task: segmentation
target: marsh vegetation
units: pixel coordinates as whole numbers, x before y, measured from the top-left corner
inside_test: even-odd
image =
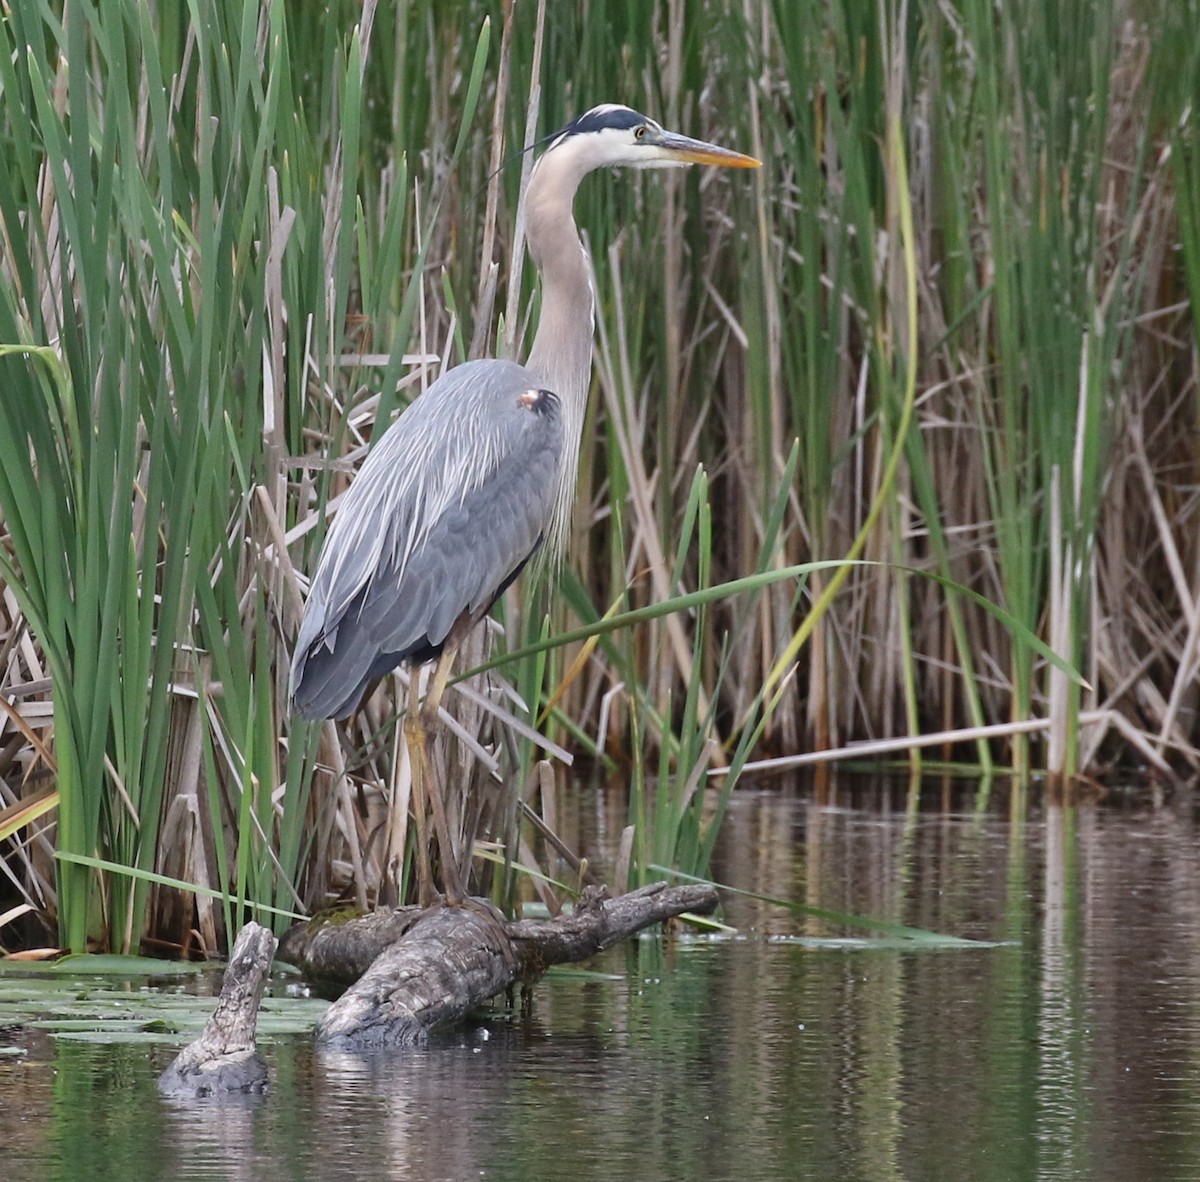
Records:
[[[396,717],[405,695],[389,680],[345,726],[301,727],[286,716],[287,651],[328,513],[381,426],[448,364],[487,352],[518,355],[538,308],[515,228],[528,157],[509,155],[596,102],[617,100],[768,162],[754,185],[718,176],[591,177],[575,208],[592,248],[598,301],[596,367],[571,546],[554,594],[530,581],[508,593],[450,704],[460,725],[438,759],[489,832],[476,860],[481,886],[504,898],[537,888],[552,903],[582,877],[547,837],[567,754],[630,783],[630,815],[617,871],[632,883],[660,864],[703,872],[737,778],[749,761],[823,753],[871,739],[888,758],[1070,776],[1133,764],[1173,776],[1200,768],[1200,576],[1197,297],[1200,292],[1200,0],[1034,2],[667,0],[652,4],[370,3],[11,3],[0,15],[0,700],[0,922],[48,916],[62,945],[219,947],[244,913],[307,912],[338,896],[370,902],[384,869],[386,796],[409,790]]]

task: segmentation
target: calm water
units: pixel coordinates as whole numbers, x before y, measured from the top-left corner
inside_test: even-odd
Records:
[[[0,1038],[28,1048],[22,1057],[0,1057],[0,1172],[5,1178],[502,1179],[799,1179],[1043,1179],[1200,1179],[1200,867],[1192,808],[1133,797],[1067,809],[1036,809],[1014,826],[1008,797],[925,787],[920,808],[908,812],[903,791],[874,787],[819,806],[786,791],[743,795],[734,806],[715,873],[743,888],[1006,944],[967,951],[924,951],[819,942],[845,933],[744,900],[730,899],[725,915],[746,934],[735,941],[640,942],[592,962],[590,975],[554,975],[539,987],[531,1020],[498,1012],[421,1052],[372,1059],[315,1053],[306,1038],[278,1037],[265,1044],[273,1088],[265,1098],[179,1108],[157,1098],[153,1078],[172,1055],[169,1046],[91,1044],[45,1035]],[[573,819],[582,842],[600,842],[620,829],[620,803],[588,796]]]

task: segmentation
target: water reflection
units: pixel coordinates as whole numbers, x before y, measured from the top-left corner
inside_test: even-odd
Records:
[[[714,867],[717,877],[750,890],[1000,944],[963,951],[842,951],[768,940],[767,935],[842,935],[828,924],[730,897],[726,917],[750,935],[733,941],[642,941],[591,964],[615,977],[560,973],[540,986],[532,1019],[499,1010],[422,1052],[364,1057],[317,1053],[306,1039],[279,1039],[264,1047],[274,1086],[261,1103],[168,1107],[152,1090],[169,1050],[42,1040],[22,1061],[0,1058],[0,1132],[9,1166],[30,1176],[489,1179],[795,1179],[1159,1179],[1200,1177],[1200,880],[1191,803],[1149,809],[1133,799],[1026,809],[1003,792],[888,785],[851,788],[833,779],[822,805],[791,789],[744,793],[735,800]],[[560,800],[559,817],[594,863],[603,862],[623,821],[623,802],[602,791]]]
[[[171,1147],[170,1155],[175,1164],[188,1163],[187,1176],[223,1178],[236,1182],[249,1182],[261,1176],[263,1164],[254,1150],[256,1135],[266,1097],[260,1094],[240,1095],[205,1097],[199,1102],[164,1098],[160,1100],[163,1116],[163,1137]],[[152,1158],[142,1160],[139,1164],[143,1170],[151,1164]]]

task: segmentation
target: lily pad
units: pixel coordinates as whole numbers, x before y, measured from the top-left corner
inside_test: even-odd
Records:
[[[50,975],[127,977],[131,978],[146,977],[185,976],[210,972],[219,965],[207,962],[169,961],[155,958],[104,954],[75,954],[65,956],[53,961],[18,961],[0,958],[0,974],[15,976]]]
[[[155,1044],[175,1046],[184,1046],[188,1040],[173,1033],[167,1033],[151,1030],[130,1029],[120,1031],[104,1030],[54,1031],[50,1033],[55,1040],[106,1045],[121,1044]]]
[[[182,1046],[197,1036],[214,1011],[221,978],[217,965],[184,966],[142,957],[70,957],[71,974],[60,964],[0,977],[0,1024],[17,1023],[42,1031],[57,1039],[102,1043],[155,1042]],[[329,1003],[319,998],[288,994],[288,983],[280,979],[273,984],[279,992],[264,999],[257,1032],[264,1040],[311,1035],[317,1019]]]
[[[115,1033],[145,1030],[148,1024],[144,1019],[133,1017],[123,1018],[112,1017],[110,1018],[49,1018],[35,1019],[28,1022],[31,1027],[53,1033],[65,1033],[85,1031],[105,1031]]]

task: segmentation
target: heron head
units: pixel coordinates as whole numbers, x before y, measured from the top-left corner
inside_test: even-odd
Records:
[[[628,107],[615,104],[604,104],[593,108],[570,123],[553,137],[544,157],[570,152],[586,170],[604,166],[650,168],[666,168],[697,164],[742,168],[757,168],[762,163],[755,158],[709,143],[668,131],[652,119]]]

